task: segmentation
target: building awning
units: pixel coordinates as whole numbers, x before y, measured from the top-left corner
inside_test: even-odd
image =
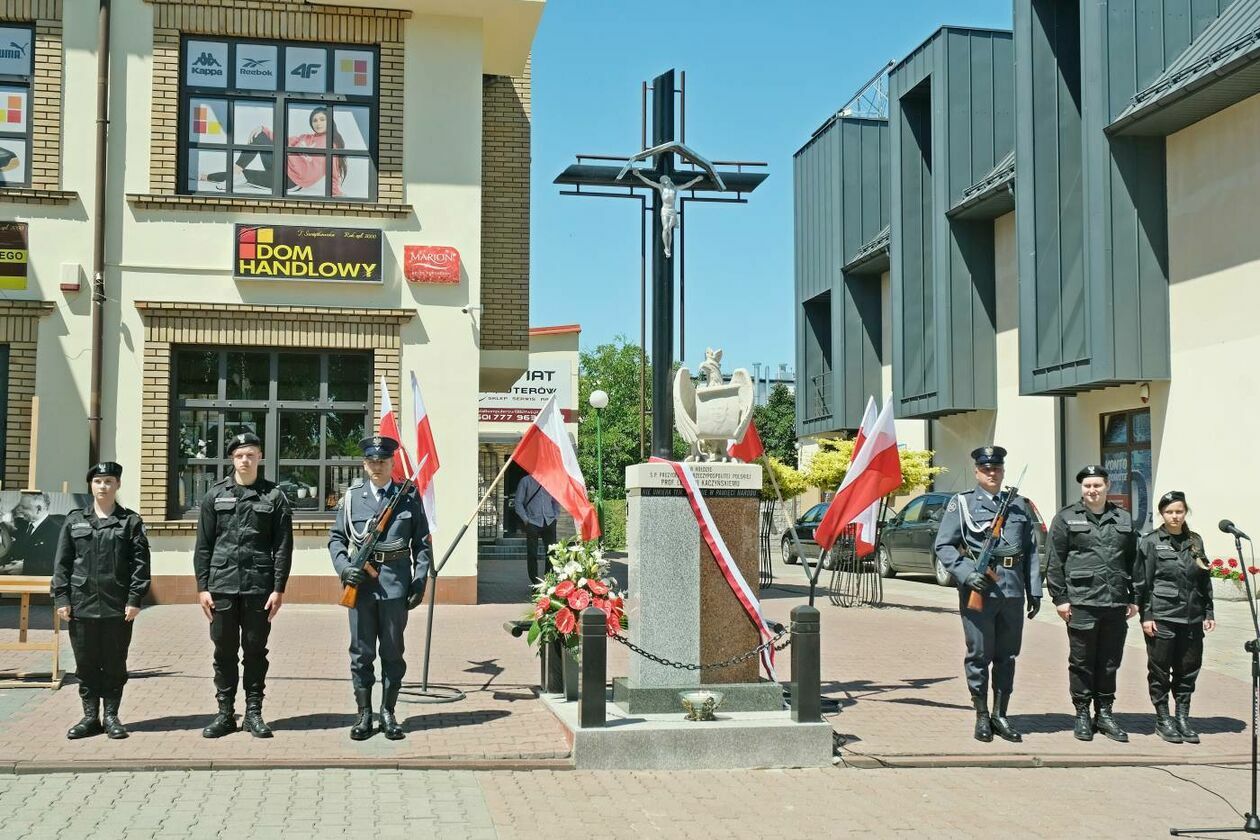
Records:
[[[948,211],[947,215],[955,219],[974,220],[995,219],[1014,210],[1015,155],[1013,150],[996,164],[994,168],[982,179],[964,190],[962,197],[958,203]]]
[[[889,270],[890,264],[889,250],[890,236],[890,227],[886,226],[868,242],[859,249],[852,260],[842,268],[846,274],[867,274],[878,275]]]
[[[1166,136],[1216,113],[1260,92],[1260,4],[1249,0],[1235,0],[1170,65],[1153,83],[1135,95],[1129,105],[1107,128],[1108,133],[1123,135]]]

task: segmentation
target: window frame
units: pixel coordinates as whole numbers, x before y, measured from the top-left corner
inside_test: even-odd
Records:
[[[248,38],[181,33],[177,74],[179,91],[176,137],[177,160],[175,194],[197,197],[230,197],[236,199],[337,202],[351,204],[376,203],[379,197],[379,131],[381,100],[380,45]],[[289,193],[284,190],[285,157],[296,149],[288,147],[290,106],[304,104],[326,105],[330,110],[330,127],[334,128],[337,107],[366,107],[369,112],[369,136],[366,150],[324,148],[302,147],[299,153],[326,157],[326,174],[336,157],[367,159],[369,166],[368,193],[365,197],[333,196],[331,178],[325,175],[325,194]],[[235,192],[229,182],[223,192],[189,190],[189,163],[193,150],[222,151],[225,155],[226,171],[230,171],[238,154],[253,147],[235,142],[236,103],[272,103],[272,145],[269,153],[258,147],[252,149],[273,155],[272,192]],[[289,48],[326,50],[331,58],[337,49],[371,53],[374,93],[369,96],[333,92],[332,72],[328,74],[327,90],[323,93],[284,91],[283,70],[287,69],[286,55]],[[236,88],[236,49],[242,45],[276,47],[277,91]],[[225,84],[223,88],[190,85],[186,77],[189,41],[226,44]],[[226,142],[221,145],[204,145],[190,139],[191,102],[195,99],[216,99],[228,103],[224,128]]]
[[[0,347],[0,477],[3,476],[5,465],[7,465],[7,425],[9,410],[9,383],[10,343],[2,343]]]
[[[262,413],[264,449],[260,470],[268,480],[276,481],[285,468],[314,467],[317,471],[317,493],[314,509],[293,509],[294,518],[329,521],[335,514],[335,500],[331,507],[325,489],[329,469],[350,468],[356,472],[361,470],[362,456],[331,456],[328,451],[327,415],[331,413],[352,414],[362,412],[365,435],[372,430],[372,410],[375,393],[371,377],[375,360],[372,351],[344,352],[330,349],[273,347],[246,347],[188,344],[171,347],[171,409],[169,421],[171,433],[168,509],[176,519],[196,519],[199,507],[195,502],[181,509],[179,501],[181,477],[186,467],[210,467],[216,481],[229,474],[232,461],[223,450],[226,413],[237,411],[254,411]],[[280,458],[280,415],[288,411],[318,412],[320,416],[319,452],[316,458]],[[228,356],[234,353],[266,354],[268,366],[267,397],[263,399],[228,399]],[[314,356],[319,359],[319,395],[314,401],[282,398],[279,393],[280,357],[292,355]],[[369,371],[366,400],[334,400],[329,398],[330,362],[334,356],[359,355],[367,360]],[[214,398],[181,398],[179,391],[181,357],[185,353],[217,353],[217,374]],[[208,442],[210,452],[204,457],[186,457],[180,451],[181,413],[203,411],[217,417],[218,439]]]
[[[33,187],[34,162],[33,157],[34,111],[35,84],[37,63],[36,58],[35,22],[13,21],[0,21],[0,27],[27,30],[30,36],[29,58],[30,62],[30,72],[26,75],[0,74],[0,87],[21,87],[26,93],[25,112],[25,131],[21,134],[0,128],[0,139],[9,140],[21,139],[24,143],[25,155],[24,161],[25,179],[20,183],[0,182],[0,190],[13,189],[29,189]]]
[[[1152,519],[1153,488],[1150,481],[1140,473],[1135,473],[1133,456],[1135,452],[1147,452],[1153,476],[1153,440],[1137,441],[1135,433],[1135,420],[1145,415],[1147,427],[1150,431],[1149,438],[1153,438],[1152,416],[1149,407],[1143,407],[1099,414],[1099,431],[1100,459],[1105,467],[1109,455],[1124,455],[1126,467],[1125,483],[1126,491],[1123,495],[1108,493],[1107,499],[1130,512],[1140,531],[1148,529]],[[1125,425],[1125,439],[1123,443],[1107,443],[1108,420],[1123,416]],[[1133,478],[1137,475],[1146,481],[1145,494],[1137,511],[1132,510],[1135,490]]]

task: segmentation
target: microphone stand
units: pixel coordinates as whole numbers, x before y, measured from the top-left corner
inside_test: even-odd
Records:
[[[1170,829],[1171,836],[1243,832],[1254,835],[1260,835],[1260,817],[1257,812],[1258,748],[1257,721],[1260,716],[1260,623],[1247,565],[1243,563],[1242,541],[1237,532],[1233,532],[1239,562],[1243,567],[1243,580],[1252,620],[1254,637],[1244,643],[1244,650],[1251,655],[1252,669],[1251,734],[1251,805],[1243,826],[1187,829]],[[1254,560],[1254,547],[1252,553]]]

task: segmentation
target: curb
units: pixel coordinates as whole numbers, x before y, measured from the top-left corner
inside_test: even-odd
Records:
[[[272,770],[406,770],[523,771],[540,770],[563,771],[576,769],[571,757],[507,758],[452,758],[431,757],[410,759],[363,759],[253,760],[246,759],[194,760],[180,759],[162,760],[142,759],[123,762],[112,760],[36,761],[0,762],[0,777],[7,775],[36,775],[60,773],[158,772]]]
[[[857,754],[841,751],[837,766],[858,769],[929,769],[974,768],[1023,769],[1035,768],[1138,767],[1213,765],[1248,765],[1251,759],[1250,754],[1234,754],[1186,757],[1166,755],[1110,756],[1079,756],[1068,754],[1045,754],[984,755],[979,754],[891,755]]]

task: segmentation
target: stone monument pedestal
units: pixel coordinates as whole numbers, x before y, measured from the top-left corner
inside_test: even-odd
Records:
[[[634,464],[626,469],[630,640],[641,648],[666,659],[686,663],[710,663],[723,661],[759,646],[761,638],[727,582],[700,533],[692,508],[678,479],[669,464]],[[613,701],[630,713],[664,713],[681,711],[678,692],[705,687],[723,692],[722,712],[777,711],[783,707],[781,687],[759,677],[760,661],[756,656],[734,666],[700,672],[673,668],[631,653],[628,677],[614,680]],[[718,530],[753,593],[759,597],[758,519],[763,467],[753,464],[709,462],[690,465]]]

